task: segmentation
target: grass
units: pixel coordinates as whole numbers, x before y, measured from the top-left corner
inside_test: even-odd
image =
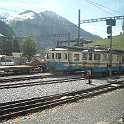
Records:
[[[114,36],[112,38],[112,48],[122,50],[124,50],[124,34],[116,36]],[[92,43],[88,44],[84,44],[84,47],[90,47],[98,45],[101,45],[106,47],[110,47],[110,39],[105,38],[105,39],[94,41]]]

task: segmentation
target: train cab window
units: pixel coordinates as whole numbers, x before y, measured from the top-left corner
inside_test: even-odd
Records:
[[[61,53],[56,53],[56,59],[61,59]]]
[[[124,62],[124,56],[122,56],[122,62]]]
[[[100,54],[94,54],[94,60],[100,60]]]
[[[89,60],[92,60],[92,53],[89,53]]]
[[[67,53],[64,53],[64,59],[67,59]]]
[[[50,53],[47,53],[47,59],[50,59]]]
[[[74,61],[79,61],[79,54],[74,54]]]
[[[54,59],[54,53],[52,53],[52,59]]]
[[[87,60],[87,54],[83,54],[83,60]]]

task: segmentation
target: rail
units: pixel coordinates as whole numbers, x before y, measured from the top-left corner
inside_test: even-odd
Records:
[[[83,90],[76,91],[63,93],[61,94],[57,94],[49,96],[40,97],[29,99],[24,100],[16,101],[5,103],[1,103],[0,106],[0,121],[7,120],[11,118],[13,118],[19,116],[25,115],[29,113],[32,113],[46,109],[48,109],[52,107],[54,107],[58,105],[63,105],[61,104],[67,103],[74,102],[80,99],[86,98],[98,95],[104,93],[112,91],[118,89],[124,88],[124,79],[123,81],[113,82],[115,83],[110,83],[105,85],[99,86],[96,87]]]
[[[4,84],[0,84],[0,89],[8,89],[12,88],[25,87],[29,86],[42,85],[52,84],[61,83],[67,82],[81,80],[85,80],[82,78],[66,78],[64,79],[60,79],[58,80],[59,79],[55,80],[41,81],[43,80],[38,81],[34,81],[30,82],[32,81],[28,82],[23,82],[19,83],[15,82],[15,83]]]

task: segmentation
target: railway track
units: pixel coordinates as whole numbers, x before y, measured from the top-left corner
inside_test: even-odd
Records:
[[[34,81],[30,82],[32,81],[28,82],[24,82],[18,83],[18,82],[6,84],[0,84],[0,89],[7,89],[12,88],[25,87],[29,86],[42,85],[52,84],[59,83],[68,82],[72,81],[85,80],[82,78],[66,78],[66,79],[52,80],[44,81],[40,80],[38,81]]]
[[[124,80],[122,81],[120,81],[96,87],[78,91],[68,92],[60,94],[57,94],[49,96],[40,97],[29,99],[22,100],[16,101],[5,103],[1,103],[0,106],[0,121],[7,120],[11,118],[13,118],[19,116],[25,115],[29,113],[32,113],[53,107],[67,103],[78,101],[80,99],[86,98],[98,95],[104,93],[112,91],[118,89],[124,88]]]
[[[41,79],[50,77],[54,77],[50,74],[45,74],[43,75],[32,75],[22,76],[18,76],[14,77],[13,75],[13,77],[7,76],[9,77],[0,78],[0,83],[3,83],[17,81],[21,81],[33,79]]]

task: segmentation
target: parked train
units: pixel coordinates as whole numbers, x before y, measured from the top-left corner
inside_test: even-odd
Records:
[[[64,47],[59,48],[49,49],[47,52],[46,58],[47,62],[47,69],[52,72],[55,73],[60,73],[58,72],[66,73],[78,71],[84,71],[88,70],[91,71],[91,74],[100,75],[109,74],[110,68],[111,68],[112,69],[112,73],[117,73],[124,72],[124,51],[118,50],[112,50],[112,66],[110,67],[110,51],[109,49],[98,46],[97,46],[93,48],[86,48],[88,49],[80,48],[67,47],[63,48]]]

